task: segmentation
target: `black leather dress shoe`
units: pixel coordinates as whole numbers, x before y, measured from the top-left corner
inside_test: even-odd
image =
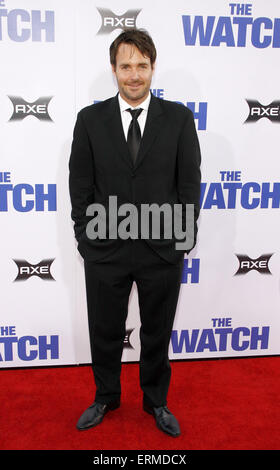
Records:
[[[81,416],[78,421],[76,426],[78,430],[84,430],[89,429],[101,423],[105,414],[110,410],[114,410],[120,406],[120,402],[119,400],[109,404],[105,404],[99,403],[95,401]]]
[[[176,418],[170,411],[167,407],[168,406],[152,407],[150,406],[143,402],[143,409],[148,413],[153,415],[155,419],[158,428],[164,432],[174,437],[181,435],[179,424]]]

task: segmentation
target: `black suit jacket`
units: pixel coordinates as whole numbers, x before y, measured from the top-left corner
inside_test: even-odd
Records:
[[[195,223],[194,246],[196,242],[197,228],[197,219],[199,215],[200,184],[201,180],[200,166],[201,160],[200,149],[192,112],[185,106],[169,101],[157,98],[152,94],[140,147],[135,165],[133,164],[124,134],[117,95],[102,102],[88,106],[79,111],[74,130],[69,166],[69,187],[72,206],[71,216],[74,223],[75,236],[78,242],[78,249],[83,258],[96,261],[108,256],[126,241],[119,239],[89,239],[86,232],[86,225],[92,217],[86,215],[87,206],[94,202],[102,204],[108,208],[109,196],[117,196],[118,206],[124,203],[132,203],[140,209],[140,205],[156,203],[160,206],[165,203],[195,204]],[[177,262],[182,255],[182,251],[175,250],[175,239],[153,239],[149,237],[146,241],[159,255],[172,264]]]

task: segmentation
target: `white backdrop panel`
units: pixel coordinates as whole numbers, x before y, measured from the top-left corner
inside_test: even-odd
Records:
[[[117,94],[117,89],[109,62],[109,46],[121,30],[117,28],[98,34],[105,19],[98,10],[107,8],[107,23],[133,22],[133,11],[140,10],[135,21],[137,27],[148,29],[154,40],[158,54],[151,90],[158,96],[187,105],[193,110],[202,152],[202,194],[198,244],[186,258],[177,310],[169,352],[171,359],[229,357],[279,354],[280,321],[279,316],[279,196],[280,192],[278,146],[279,122],[279,68],[280,26],[278,0],[255,0],[248,4],[232,4],[219,0],[188,0],[142,2],[84,0],[78,3],[73,1],[6,0],[0,3],[2,61],[0,105],[1,130],[0,213],[2,220],[1,266],[2,306],[0,325],[0,367],[11,367],[86,363],[90,360],[83,261],[76,249],[70,213],[68,186],[68,162],[76,114],[82,107]],[[130,296],[127,323],[128,336],[124,346],[123,361],[138,361],[140,352],[139,335],[140,324],[137,289],[134,284]],[[259,120],[245,123],[250,111],[246,100],[255,100]],[[10,120],[16,107],[10,97],[21,97],[18,118]],[[49,106],[33,107],[37,99],[49,97]],[[15,280],[19,271],[15,260],[24,260],[20,280]],[[42,202],[40,191],[48,192],[49,184],[49,200]]]

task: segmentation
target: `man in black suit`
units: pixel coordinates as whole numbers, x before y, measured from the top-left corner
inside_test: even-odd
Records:
[[[133,281],[137,286],[141,324],[140,333],[141,349],[139,369],[140,373],[140,384],[143,394],[143,409],[154,416],[157,426],[169,435],[176,436],[180,434],[179,422],[167,407],[167,396],[171,373],[168,350],[180,287],[184,256],[196,243],[200,190],[200,150],[192,112],[182,105],[157,98],[149,92],[156,58],[156,50],[150,35],[143,30],[131,29],[121,33],[110,46],[110,60],[119,91],[116,96],[99,103],[85,107],[78,113],[74,131],[69,167],[70,172],[69,183],[75,234],[78,244],[78,249],[84,260],[90,342],[96,391],[94,403],[83,413],[77,424],[78,429],[88,429],[100,423],[107,412],[120,406],[121,386],[120,382],[121,362],[129,297]],[[155,238],[150,229],[146,238],[141,237],[141,221],[138,215],[137,234],[129,232],[127,239],[121,230],[113,237],[109,221],[112,196],[117,199],[117,210],[124,204],[133,205],[138,209],[146,205],[167,205],[173,209],[177,203],[183,206],[183,228],[188,229],[187,203],[194,207],[193,242],[189,250],[177,248],[173,222],[172,236],[166,237],[161,219],[159,235]],[[105,233],[93,236],[93,213],[89,207],[101,207],[105,209]],[[124,212],[116,212],[118,228],[124,221]]]

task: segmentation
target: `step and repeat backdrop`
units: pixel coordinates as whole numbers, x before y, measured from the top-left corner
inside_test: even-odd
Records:
[[[68,185],[68,164],[74,126],[78,110],[90,104],[109,98],[118,92],[109,61],[109,46],[124,26],[145,28],[154,40],[158,54],[151,91],[158,97],[180,103],[193,111],[202,153],[201,209],[197,247],[185,258],[179,301],[170,344],[170,360],[272,355],[280,354],[280,219],[280,165],[279,161],[280,95],[279,85],[280,11],[278,0],[254,0],[249,3],[232,3],[222,0],[153,0],[126,1],[66,0],[0,0],[0,49],[1,55],[0,98],[1,165],[0,169],[1,267],[0,367],[22,367],[90,363],[90,354],[83,260],[79,254],[74,236]],[[123,361],[138,361],[140,352],[139,332],[140,324],[137,289],[134,283],[130,296]]]

